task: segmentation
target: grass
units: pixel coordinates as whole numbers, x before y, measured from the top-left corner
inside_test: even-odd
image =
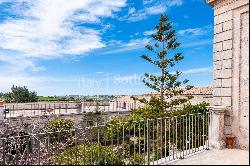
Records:
[[[55,97],[49,97],[39,96],[38,99],[38,101],[67,101],[69,100],[65,98]]]

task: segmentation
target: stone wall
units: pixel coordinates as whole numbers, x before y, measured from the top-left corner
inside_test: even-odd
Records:
[[[68,119],[72,120],[75,124],[75,126],[79,128],[85,127],[90,124],[87,122],[92,122],[92,124],[101,124],[105,122],[106,122],[112,118],[124,118],[128,116],[131,112],[129,111],[124,111],[120,112],[105,112],[101,114],[91,113],[68,114],[54,115],[48,115],[29,117],[12,117],[7,119],[9,120],[5,122],[7,123],[0,123],[0,138],[4,134],[6,129],[12,129],[7,132],[11,132],[16,129],[19,131],[23,128],[24,128],[25,124],[29,124],[29,129],[32,129],[25,132],[36,134],[34,133],[41,133],[42,131],[43,126],[47,123],[52,119],[56,117],[60,118],[61,119]]]
[[[236,136],[236,148],[249,149],[249,73],[249,0],[208,0],[206,1],[214,7],[214,77],[213,106],[227,106],[229,111],[225,115],[225,127],[224,134],[227,135],[231,134]]]

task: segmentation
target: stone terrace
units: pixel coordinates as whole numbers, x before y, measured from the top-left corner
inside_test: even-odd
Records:
[[[183,160],[178,160],[169,164],[170,165],[214,165],[249,165],[249,153],[248,151],[233,149],[227,149],[221,150],[211,149],[213,150],[204,151],[198,154],[196,154],[187,158]]]

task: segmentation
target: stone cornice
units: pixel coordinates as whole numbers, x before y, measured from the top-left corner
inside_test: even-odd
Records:
[[[207,3],[214,7],[216,9],[220,8],[224,6],[226,6],[237,1],[238,0],[205,0],[206,2]]]
[[[205,0],[206,2],[207,3],[212,5],[216,0]]]
[[[207,3],[213,6],[214,6],[214,2],[218,0],[205,0],[206,2]]]

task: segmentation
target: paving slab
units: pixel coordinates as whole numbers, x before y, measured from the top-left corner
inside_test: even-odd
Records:
[[[211,150],[205,151],[201,153],[197,154],[194,155],[181,160],[178,160],[167,165],[249,165],[249,151],[240,150],[236,149],[229,149],[219,150],[213,149]]]

